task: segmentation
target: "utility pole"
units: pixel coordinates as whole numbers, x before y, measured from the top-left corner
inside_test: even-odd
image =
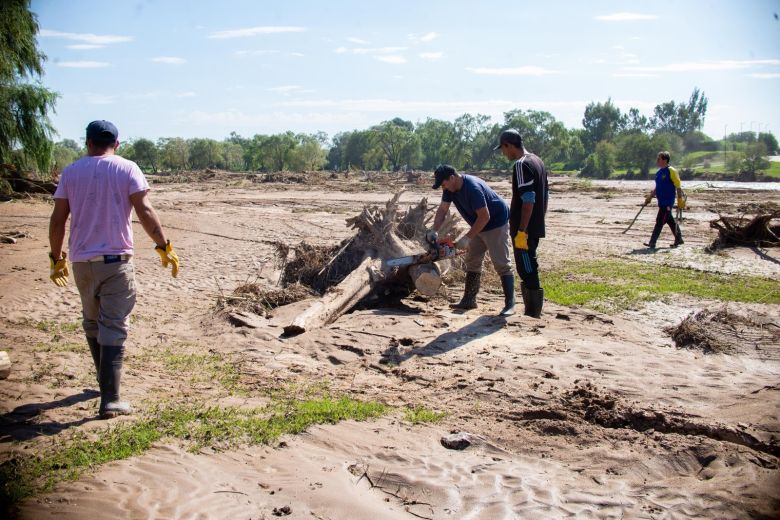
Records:
[[[724,127],[724,141],[723,145],[724,157],[724,167],[723,171],[725,172],[726,170],[727,156],[727,131],[728,125],[727,123]]]

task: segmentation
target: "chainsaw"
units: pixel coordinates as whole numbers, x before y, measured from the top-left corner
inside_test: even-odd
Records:
[[[433,233],[428,241],[429,247],[426,252],[413,255],[390,259],[384,261],[384,267],[402,267],[430,263],[454,257],[461,253],[455,249],[457,248],[451,238],[439,239],[437,234]]]

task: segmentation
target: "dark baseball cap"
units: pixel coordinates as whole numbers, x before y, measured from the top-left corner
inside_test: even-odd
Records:
[[[114,144],[118,139],[118,130],[114,124],[109,121],[103,120],[96,120],[88,124],[86,131],[86,137],[97,144]]]
[[[521,149],[523,148],[523,142],[522,137],[518,131],[514,129],[507,129],[500,134],[499,142],[500,143],[493,148],[494,151],[500,149],[504,143],[512,144]]]
[[[434,172],[435,182],[432,187],[434,189],[438,189],[441,185],[443,181],[456,174],[455,168],[451,166],[446,164],[442,164],[437,167]]]

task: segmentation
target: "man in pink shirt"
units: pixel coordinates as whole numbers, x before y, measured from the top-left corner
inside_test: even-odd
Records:
[[[172,275],[176,278],[179,268],[179,259],[165,235],[158,217],[147,196],[149,186],[139,166],[115,154],[119,145],[117,128],[109,121],[100,120],[89,123],[86,132],[87,155],[63,169],[54,198],[55,205],[51,216],[49,234],[51,279],[58,286],[65,287],[69,273],[63,244],[67,219],[71,217],[69,247],[74,279],[79,291],[82,303],[83,326],[96,369],[101,396],[99,414],[102,419],[132,412],[129,403],[120,400],[119,392],[125,340],[128,334],[129,316],[135,304],[136,296],[133,262],[133,237],[130,212],[134,209],[145,231],[154,242],[164,268],[172,265]]]

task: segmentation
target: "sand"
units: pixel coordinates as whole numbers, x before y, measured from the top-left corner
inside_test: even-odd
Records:
[[[255,329],[233,327],[212,312],[217,296],[249,281],[271,285],[277,282],[274,242],[333,245],[352,234],[343,221],[369,203],[384,203],[396,187],[364,192],[358,179],[329,180],[330,185],[258,184],[219,177],[201,183],[153,185],[152,200],[182,260],[182,274],[174,280],[164,271],[139,224],[135,224],[138,297],[128,349],[123,395],[141,408],[162,399],[201,399],[213,404],[254,406],[264,403],[269,389],[326,383],[331,392],[401,407],[422,405],[449,414],[440,423],[412,426],[398,413],[372,421],[319,426],[271,445],[192,453],[174,440],[162,440],[144,455],[106,464],[74,481],[59,483],[51,493],[26,499],[14,514],[20,518],[374,518],[780,518],[780,344],[764,343],[718,355],[677,348],[664,330],[695,311],[724,305],[687,296],[663,298],[611,315],[547,302],[542,319],[494,317],[504,304],[500,293],[481,291],[478,310],[457,314],[446,303],[459,297],[462,286],[446,287],[439,299],[407,298],[402,306],[363,309],[344,315],[330,326],[285,339],[273,321]],[[10,379],[0,381],[0,458],[19,450],[32,452],[78,431],[97,432],[107,423],[95,420],[97,400],[90,356],[77,328],[41,330],[40,323],[78,324],[81,310],[75,285],[60,290],[49,281],[46,256],[48,219],[52,205],[41,199],[0,204],[0,229],[30,233],[16,244],[0,246],[0,350],[8,350],[14,364]],[[576,258],[617,258],[721,272],[780,277],[779,251],[729,250],[714,256],[702,252],[716,235],[708,226],[714,204],[776,200],[778,192],[703,190],[691,195],[683,228],[686,245],[649,254],[640,244],[649,237],[655,212],[645,210],[629,233],[622,233],[642,203],[641,191],[628,184],[608,193],[555,178],[549,215],[549,237],[541,242],[540,261],[548,267]],[[247,395],[229,395],[214,381],[194,381],[149,362],[150,356],[166,347],[219,355],[238,364]],[[778,323],[778,305],[728,303],[728,310]],[[462,452],[443,447],[439,440],[452,432],[468,432],[476,442]],[[436,194],[423,185],[407,191],[401,201],[416,203],[423,195],[436,204]],[[509,182],[493,179],[490,183],[507,196]],[[658,244],[672,241],[667,228]]]

